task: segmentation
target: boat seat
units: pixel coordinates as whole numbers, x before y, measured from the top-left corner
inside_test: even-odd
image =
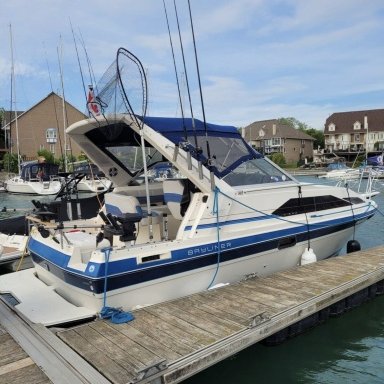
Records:
[[[191,192],[195,191],[193,184],[187,179],[165,179],[163,182],[164,199],[170,212],[175,219],[182,220],[191,200]]]

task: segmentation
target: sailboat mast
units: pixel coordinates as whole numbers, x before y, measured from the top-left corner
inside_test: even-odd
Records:
[[[11,106],[13,102],[15,117],[16,136],[17,154],[18,168],[18,172],[19,174],[21,170],[20,159],[19,134],[18,129],[18,119],[16,101],[15,75],[14,68],[13,40],[12,29],[12,28],[10,23],[9,27],[10,31],[10,39],[11,61],[11,87],[13,90],[13,100],[11,100]],[[10,122],[10,130],[11,128],[11,120]],[[9,147],[12,148],[12,146]]]
[[[63,120],[63,125],[64,145],[64,171],[67,172],[68,170],[67,148],[67,137],[66,133],[67,123],[65,107],[65,101],[64,84],[63,80],[62,61],[62,41],[61,43],[61,52],[58,51],[58,56],[60,72],[60,76],[62,92],[62,100]]]

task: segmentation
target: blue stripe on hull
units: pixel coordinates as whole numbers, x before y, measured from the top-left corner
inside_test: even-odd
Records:
[[[173,252],[172,259],[164,261],[162,264],[155,263],[151,266],[136,266],[136,270],[132,270],[134,260],[130,259],[131,269],[126,263],[123,273],[121,267],[118,274],[114,274],[110,268],[116,263],[111,263],[108,267],[109,272],[112,274],[108,276],[107,290],[110,291],[157,279],[214,265],[217,263],[217,252],[191,257],[186,257],[175,260]],[[50,260],[46,257],[41,256],[46,252],[42,252],[41,243],[34,241],[30,247],[30,252],[34,262],[44,268],[49,270],[53,275],[69,284],[93,293],[99,294],[104,291],[104,281],[103,264],[99,265],[100,269],[97,277],[87,276],[76,271],[70,270],[66,267],[69,257],[63,254],[55,263]],[[222,263],[261,253],[278,248],[278,244],[281,236],[272,239],[229,249],[221,249],[220,255],[220,259]],[[312,230],[309,237],[311,240],[331,234],[353,227],[354,222],[349,221],[343,223]],[[304,231],[295,235],[297,244],[308,240],[308,232]],[[55,252],[55,257],[57,257],[58,252]],[[367,214],[368,218],[372,216]]]

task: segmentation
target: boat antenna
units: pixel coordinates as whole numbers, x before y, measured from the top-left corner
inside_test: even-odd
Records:
[[[181,36],[180,27],[177,9],[176,1],[174,0],[174,6],[176,19],[177,23],[179,38],[181,54],[182,54],[183,65],[185,74],[186,84],[189,102],[191,115],[192,127],[194,134],[195,147],[196,155],[198,161],[199,175],[200,179],[204,178],[203,177],[202,172],[202,166],[200,156],[202,151],[198,144],[194,117],[190,90],[188,77],[186,65],[183,45]]]
[[[87,99],[87,95],[84,78],[80,60],[79,53],[75,36],[72,23],[70,17],[69,19],[70,25],[74,43],[76,52],[77,58],[78,63],[81,77],[83,88],[85,99]]]
[[[193,38],[193,42],[195,58],[196,67],[199,86],[201,105],[205,130],[206,139],[207,157],[207,164],[210,171],[211,187],[213,191],[215,187],[214,182],[214,177],[212,169],[212,158],[211,158],[209,142],[208,137],[208,132],[205,114],[205,111],[201,83],[199,66],[197,52],[195,36],[194,31],[192,15],[190,3],[190,0],[188,0],[188,4],[190,20],[192,36]]]
[[[18,173],[21,173],[20,156],[19,138],[18,123],[18,116],[16,102],[16,94],[15,79],[14,64],[13,43],[12,27],[10,23],[9,27],[10,33],[10,39],[11,61],[11,106],[13,102],[15,119],[16,135],[17,154],[18,166]],[[13,90],[13,101],[12,98],[12,88]],[[11,124],[10,127],[11,129]]]
[[[163,0],[163,3],[166,20],[170,44],[171,48],[174,67],[179,99],[182,118],[184,134],[184,143],[182,143],[182,148],[187,151],[188,161],[188,168],[190,169],[192,168],[191,161],[191,156],[188,145],[188,136],[187,129],[185,124],[185,120],[183,104],[181,95],[180,86],[177,70],[176,62],[171,34],[169,25],[169,21],[166,7],[165,0]],[[174,162],[177,158],[178,151],[180,144],[176,144],[175,149],[174,158]]]

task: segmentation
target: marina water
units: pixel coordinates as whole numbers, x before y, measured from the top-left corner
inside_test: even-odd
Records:
[[[327,322],[316,327],[297,337],[291,339],[277,346],[265,346],[259,343],[185,381],[186,384],[252,384],[257,383],[276,384],[280,383],[327,384],[344,384],[350,383],[369,384],[384,383],[384,296],[380,296],[336,318],[330,318]],[[384,186],[382,192],[374,198],[379,206],[379,212],[371,219],[357,229],[355,237],[360,243],[363,250],[384,244]],[[31,196],[18,196],[0,193],[0,208],[32,209]],[[298,177],[303,181],[321,183],[328,182],[314,177]],[[41,200],[53,199],[45,197],[36,199]],[[346,253],[345,247],[340,254]]]

